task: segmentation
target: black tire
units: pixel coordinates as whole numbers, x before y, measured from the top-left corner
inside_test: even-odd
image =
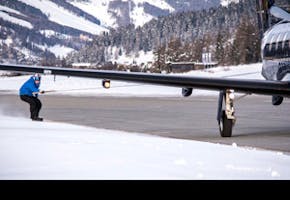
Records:
[[[232,135],[233,120],[231,119],[227,119],[226,114],[224,109],[222,112],[222,114],[220,124],[220,133],[221,137],[231,137]]]

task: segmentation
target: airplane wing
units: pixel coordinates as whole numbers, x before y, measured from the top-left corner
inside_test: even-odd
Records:
[[[196,88],[221,91],[222,90],[231,89],[236,92],[249,93],[254,93],[266,95],[278,95],[286,97],[290,97],[290,82],[282,81],[255,80],[243,79],[218,78],[206,77],[182,76],[163,74],[157,74],[137,73],[127,72],[113,71],[99,70],[77,69],[69,68],[49,67],[45,67],[22,65],[0,64],[0,70],[4,70],[22,72],[26,72],[47,74],[93,78],[107,79],[124,81],[128,81],[144,83],[178,87],[183,88]]]

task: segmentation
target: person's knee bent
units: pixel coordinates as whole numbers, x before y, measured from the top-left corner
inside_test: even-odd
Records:
[[[41,109],[42,105],[41,101],[38,99],[36,99],[37,106],[39,110]]]
[[[30,103],[30,108],[33,109],[37,109],[38,107],[38,106],[37,102],[34,101]]]

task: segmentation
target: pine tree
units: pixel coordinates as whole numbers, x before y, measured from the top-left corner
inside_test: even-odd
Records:
[[[245,64],[247,64],[260,61],[260,41],[259,34],[257,26],[253,24],[245,17],[246,18],[243,18],[241,23],[238,28],[236,33],[235,44],[240,56],[240,63]]]
[[[215,57],[219,64],[220,65],[224,64],[225,62],[225,50],[224,45],[226,41],[225,42],[224,34],[221,32],[219,32],[217,36],[215,51]]]
[[[154,57],[153,71],[155,72],[159,72],[159,73],[164,70],[166,69],[166,60],[165,55],[166,57],[165,50],[166,52],[165,46],[160,46],[162,47],[159,47],[155,50],[153,51]]]

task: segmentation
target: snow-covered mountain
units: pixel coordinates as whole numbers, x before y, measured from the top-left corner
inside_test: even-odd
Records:
[[[100,19],[102,25],[116,28],[116,27],[128,25],[130,22],[136,26],[143,26],[147,22],[154,18],[167,15],[174,12],[179,12],[191,10],[196,10],[207,9],[211,7],[216,7],[220,5],[220,0],[68,0],[71,4],[83,10],[99,19]]]
[[[85,1],[73,0],[68,1],[73,5],[83,10],[99,19],[103,25],[115,28],[119,26],[124,26],[132,22],[136,26],[141,26],[145,23],[156,17],[169,14],[175,11],[173,7],[164,0],[157,0],[159,1],[153,0],[93,0]]]
[[[172,13],[187,10],[199,10],[211,7],[215,7],[219,5],[221,1],[229,1],[227,0],[189,0],[185,1],[175,0],[64,0],[20,0],[12,1],[4,0],[0,2],[1,8],[1,18],[16,23],[16,20],[11,18],[22,19],[21,25],[32,27],[34,25],[27,25],[31,20],[22,18],[26,15],[18,16],[10,16],[10,12],[16,13],[20,15],[25,14],[25,10],[33,8],[38,11],[33,12],[35,17],[42,15],[52,22],[86,32],[93,34],[98,34],[108,29],[105,28],[114,28],[127,25],[131,23],[137,26],[141,26],[152,19]]]
[[[77,50],[84,46],[94,35],[98,35],[104,31],[108,31],[108,29],[100,24],[100,20],[72,5],[65,1],[59,0],[16,0],[18,1],[0,0],[0,25],[1,30],[0,39],[0,61],[17,62],[28,62],[46,64],[55,64],[56,57],[64,57],[73,50]]]
[[[77,14],[64,4],[60,4],[58,1],[40,0],[17,0],[38,9],[44,14],[48,17],[49,20],[56,23],[61,25],[70,27],[79,30],[93,34],[98,34],[103,31],[106,31],[106,29],[99,25],[97,21],[95,23],[91,20],[87,19],[82,16],[78,16]]]
[[[0,36],[0,62],[6,59],[13,60],[16,62],[20,62],[29,60],[34,61],[38,58],[38,64],[42,59],[42,64],[50,64],[46,61],[54,60],[57,56],[64,57],[68,52],[79,49],[88,43],[94,35],[98,35],[113,28],[134,24],[136,26],[142,26],[152,19],[182,11],[206,9],[212,7],[220,6],[221,0],[123,0],[28,0],[0,0],[0,27],[1,31]]]

